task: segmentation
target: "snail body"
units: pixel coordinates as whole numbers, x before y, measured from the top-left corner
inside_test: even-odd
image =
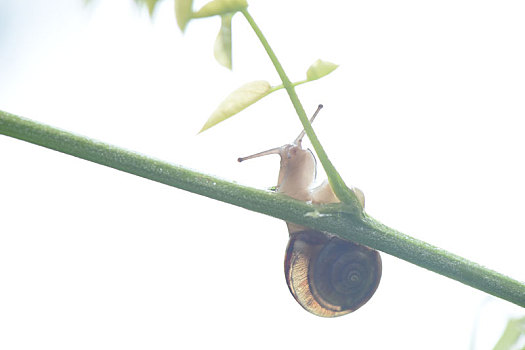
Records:
[[[289,238],[285,256],[285,277],[290,291],[299,304],[308,311],[318,316],[327,317],[341,316],[356,310],[363,305],[371,298],[378,286],[381,276],[381,258],[377,251],[356,243],[342,239],[330,234],[287,222]],[[276,191],[302,201],[320,204],[339,202],[327,180],[315,189],[310,188],[315,178],[316,168],[316,161],[311,151],[301,147],[304,130],[293,143],[238,159],[241,161],[270,154],[279,154],[281,158],[280,167]],[[364,208],[364,195],[358,188],[352,188],[354,192]],[[322,106],[320,105],[311,120],[312,122]]]

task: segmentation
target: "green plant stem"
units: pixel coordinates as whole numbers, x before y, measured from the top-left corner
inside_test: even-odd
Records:
[[[273,86],[268,93],[271,93],[284,88],[284,86],[282,83],[281,85]],[[305,79],[300,81],[294,82],[292,84],[294,87],[310,82],[309,80]]]
[[[295,91],[294,84],[292,84],[285,72],[277,57],[260,29],[257,25],[247,9],[240,10],[252,28],[266,51],[275,68],[279,75],[295,109],[306,133],[326,173],[331,186],[338,198],[343,202],[351,204],[352,207],[362,209],[360,204],[353,191],[348,188],[344,181],[331,162],[318,139],[311,125],[304,109]]]
[[[12,137],[136,175],[181,189],[215,199],[284,220],[334,234],[342,238],[357,242],[392,255],[516,304],[525,308],[525,285],[508,277],[424,242],[403,234],[383,225],[368,215],[345,211],[346,206],[340,204],[336,205],[314,206],[275,193],[249,188],[132,152],[0,111],[0,133]],[[312,215],[318,213],[323,215]]]

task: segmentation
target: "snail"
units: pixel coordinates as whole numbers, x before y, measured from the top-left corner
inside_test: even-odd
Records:
[[[289,237],[285,258],[285,276],[290,292],[302,307],[313,314],[323,317],[334,317],[344,315],[356,310],[367,302],[376,291],[381,277],[382,267],[380,255],[377,251],[359,244],[344,240],[330,234],[287,222]],[[276,191],[301,201],[310,202],[314,204],[335,203],[339,202],[327,180],[318,187],[310,189],[316,173],[316,160],[310,149],[303,149],[301,144],[305,133],[304,129],[293,143],[237,159],[240,162],[254,158],[271,154],[278,154],[281,158]],[[353,188],[354,192],[364,208],[364,195],[359,189]],[[310,122],[314,120],[323,105],[319,105]]]

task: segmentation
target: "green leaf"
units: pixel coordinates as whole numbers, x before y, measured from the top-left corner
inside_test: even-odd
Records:
[[[146,5],[148,8],[149,13],[150,17],[152,17],[156,6],[157,4],[160,0],[135,0],[135,3],[139,5]]]
[[[316,80],[329,74],[333,71],[339,66],[336,64],[318,59],[316,62],[315,62],[308,68],[307,73],[307,81],[309,81]]]
[[[218,15],[223,15],[227,13],[233,13],[241,10],[247,8],[248,5],[246,0],[213,0],[205,5],[193,15],[194,18],[198,18],[207,17]]]
[[[525,317],[520,319],[510,319],[507,324],[506,328],[503,333],[503,334],[495,346],[493,350],[508,350],[512,348],[517,344],[520,338],[525,336]]]
[[[192,10],[193,0],[175,0],[175,12],[177,23],[181,31],[184,32],[188,22],[192,19]]]
[[[220,30],[216,39],[214,47],[214,55],[217,61],[222,65],[231,70],[232,68],[232,34],[231,30],[233,13],[229,13],[221,16],[221,25]]]
[[[262,98],[271,92],[271,85],[266,81],[253,81],[242,86],[230,94],[215,110],[199,132],[200,133],[213,126],[231,117]]]
[[[148,8],[149,13],[150,17],[152,17],[156,6],[159,1],[157,0],[146,0],[145,2]]]

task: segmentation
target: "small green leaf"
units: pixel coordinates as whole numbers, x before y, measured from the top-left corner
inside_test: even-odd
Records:
[[[266,81],[253,81],[242,86],[230,94],[215,110],[199,132],[200,133],[213,126],[236,114],[265,96],[271,92],[271,85]]]
[[[138,5],[146,5],[148,8],[149,13],[150,17],[152,17],[156,6],[157,4],[160,0],[135,0],[135,3]]]
[[[209,16],[222,15],[228,13],[233,13],[241,10],[247,8],[248,5],[246,0],[213,0],[205,5],[193,15],[194,18],[211,17]]]
[[[175,0],[175,12],[177,23],[181,31],[184,32],[188,22],[192,19],[192,10],[193,0]]]
[[[508,322],[503,334],[497,343],[492,350],[508,350],[518,343],[520,337],[525,337],[525,317],[520,319],[510,319]]]
[[[221,16],[221,27],[215,42],[214,49],[214,55],[217,61],[222,65],[231,70],[232,68],[232,42],[231,25],[233,13],[229,13]]]
[[[310,81],[318,79],[327,75],[333,71],[339,66],[336,64],[318,59],[316,62],[315,62],[308,68],[307,73],[307,81]]]
[[[158,2],[158,0],[147,0],[145,1],[148,8],[150,17],[152,17],[156,6]]]

